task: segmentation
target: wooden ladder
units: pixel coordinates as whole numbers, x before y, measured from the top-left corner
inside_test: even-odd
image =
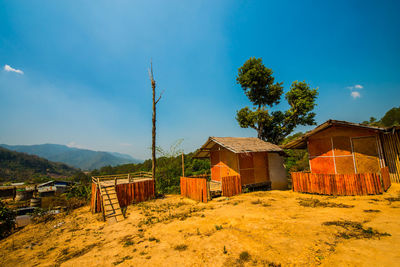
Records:
[[[102,210],[104,218],[110,224],[122,221],[124,219],[117,196],[116,190],[116,186],[114,185],[101,186],[100,182],[99,181],[100,193],[102,201]]]

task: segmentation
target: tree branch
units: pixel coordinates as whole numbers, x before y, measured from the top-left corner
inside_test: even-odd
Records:
[[[157,104],[161,98],[165,90],[163,90],[160,94],[159,98],[155,101],[155,104]]]

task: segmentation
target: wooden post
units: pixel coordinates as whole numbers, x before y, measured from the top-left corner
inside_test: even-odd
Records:
[[[182,176],[185,177],[184,168],[184,154],[182,151]]]

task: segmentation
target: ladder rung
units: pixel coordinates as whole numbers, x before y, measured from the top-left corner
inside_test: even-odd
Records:
[[[115,204],[117,203],[107,203],[103,205],[106,207],[109,206],[117,206]]]
[[[123,216],[122,215],[122,213],[110,213],[108,214],[104,215],[107,217]]]
[[[114,197],[116,198],[108,198],[104,199],[104,201],[115,200],[117,200],[118,203],[118,198]]]

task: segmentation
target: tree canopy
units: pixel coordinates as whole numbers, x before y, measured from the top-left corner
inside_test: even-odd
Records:
[[[318,94],[317,89],[311,89],[309,85],[305,81],[301,82],[297,81],[293,82],[289,91],[284,95],[290,107],[287,111],[272,111],[271,108],[280,103],[283,93],[283,82],[275,82],[273,75],[273,71],[264,65],[261,58],[256,58],[252,57],[245,62],[238,70],[237,83],[240,84],[246,95],[253,105],[253,108],[245,107],[238,111],[236,117],[241,128],[252,128],[256,130],[259,138],[263,140],[278,144],[282,142],[286,136],[290,134],[299,125],[314,125],[315,123],[313,110],[315,106],[315,101]]]
[[[379,120],[378,120],[374,117],[370,117],[369,121],[364,121],[361,123],[373,126],[384,127],[399,126],[400,124],[400,107],[396,108],[397,107],[393,107],[385,113],[385,115]]]

